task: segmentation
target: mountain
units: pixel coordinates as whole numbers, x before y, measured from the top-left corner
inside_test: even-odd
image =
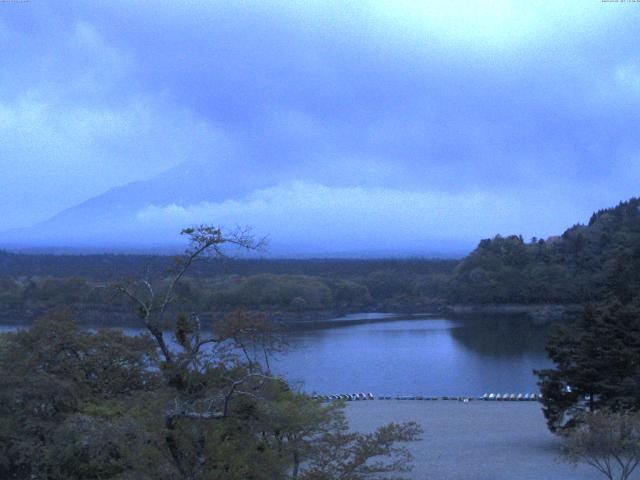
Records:
[[[439,215],[447,214],[447,218],[454,218],[447,197],[435,200],[427,194],[427,201],[415,202],[416,195],[409,192],[362,187],[367,182],[356,172],[328,172],[320,165],[303,182],[301,173],[294,169],[284,172],[277,164],[277,159],[271,157],[260,163],[254,158],[185,162],[150,179],[120,186],[63,211],[32,227],[0,233],[0,248],[16,251],[52,253],[99,253],[106,252],[175,253],[184,249],[184,240],[177,233],[186,226],[202,223],[213,223],[229,230],[238,224],[254,226],[257,236],[270,236],[268,255],[279,257],[422,257],[459,258],[471,250],[474,243],[442,228]],[[467,210],[468,202],[457,204],[458,210]],[[393,235],[381,235],[383,228],[393,231]],[[267,164],[272,168],[255,168]]]
[[[521,236],[502,236],[481,240],[477,248],[464,259],[455,270],[450,283],[449,297],[452,302],[479,303],[579,303],[603,301],[606,295],[615,294],[617,298],[625,299],[640,290],[640,198],[632,198],[613,207],[600,210],[594,213],[586,224],[577,224],[567,229],[562,235],[525,242]]]
[[[261,172],[253,172],[237,162],[224,162],[188,161],[165,171],[147,181],[137,181],[113,188],[104,193],[63,211],[47,220],[29,228],[17,229],[0,233],[0,245],[7,247],[34,248],[45,247],[49,249],[58,247],[73,248],[113,246],[126,249],[138,247],[170,248],[179,241],[176,237],[164,238],[161,231],[142,231],[135,219],[141,210],[151,205],[159,206],[174,205],[194,205],[204,201],[215,202],[241,198],[257,188],[263,188],[275,180]]]

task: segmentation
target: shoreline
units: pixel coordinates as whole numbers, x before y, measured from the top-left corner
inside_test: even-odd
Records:
[[[445,314],[460,316],[469,316],[469,317],[486,315],[505,316],[520,316],[525,317],[537,324],[542,324],[551,322],[571,320],[584,311],[584,306],[579,304],[449,304],[442,307],[442,312]]]
[[[344,411],[352,431],[369,432],[380,426],[392,422],[416,421],[424,428],[420,441],[404,444],[414,456],[414,469],[402,475],[409,480],[493,480],[497,478],[516,478],[520,480],[563,480],[577,478],[584,480],[599,480],[601,474],[591,467],[581,465],[576,468],[557,461],[560,451],[560,440],[547,430],[540,404],[533,402],[438,402],[381,400],[373,402],[349,402]]]
[[[247,312],[266,315],[269,320],[286,329],[318,329],[363,324],[368,324],[416,319],[426,319],[439,316],[450,319],[471,319],[490,316],[505,319],[526,319],[535,324],[542,324],[573,319],[583,311],[584,307],[576,304],[539,304],[535,305],[513,304],[417,304],[413,308],[398,306],[377,306],[372,308],[327,310],[302,312],[280,311],[269,311],[246,309]],[[132,313],[119,311],[76,310],[72,307],[67,309],[80,325],[94,327],[134,327],[139,325]],[[10,310],[0,311],[0,324],[17,326],[30,325],[35,318],[48,313],[44,310]],[[226,310],[213,313],[199,314],[204,322],[211,322],[219,319],[234,310]]]
[[[399,311],[377,311],[371,310],[304,312],[300,313],[290,312],[266,312],[247,309],[249,313],[264,315],[275,324],[286,329],[304,329],[329,328],[340,326],[430,318],[442,313],[437,311],[419,311],[410,313]],[[79,325],[98,328],[121,327],[136,327],[141,325],[132,313],[115,311],[111,312],[98,312],[94,310],[76,311],[69,309],[67,310]],[[51,312],[37,310],[24,312],[0,312],[0,324],[18,326],[30,325],[36,318],[46,315]],[[218,321],[233,310],[213,313],[200,313],[199,316],[204,323]]]

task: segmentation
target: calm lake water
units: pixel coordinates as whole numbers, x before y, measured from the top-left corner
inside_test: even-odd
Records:
[[[551,366],[543,349],[548,327],[532,325],[530,321],[516,318],[478,318],[461,320],[435,317],[400,319],[391,315],[381,322],[310,330],[299,330],[286,333],[290,351],[279,355],[271,362],[272,370],[293,382],[297,382],[303,391],[325,394],[371,392],[375,395],[477,396],[487,392],[506,393],[524,393],[537,391],[536,379],[531,370]],[[0,325],[0,332],[16,328]],[[132,334],[139,329],[125,329]],[[359,318],[351,314],[348,319]]]
[[[457,320],[441,318],[427,318],[358,325],[290,333],[288,339],[292,350],[278,359],[273,369],[290,380],[301,380],[304,391],[328,394],[358,392],[371,392],[377,395],[424,395],[439,396],[480,395],[486,392],[521,393],[537,391],[536,379],[531,370],[551,366],[543,349],[547,328],[531,326],[530,322],[516,319],[491,319]]]

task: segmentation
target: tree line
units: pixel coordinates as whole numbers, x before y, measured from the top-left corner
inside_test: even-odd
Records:
[[[421,274],[389,270],[372,272],[366,275],[340,276],[264,273],[248,275],[228,274],[199,278],[191,272],[182,281],[176,292],[176,305],[187,305],[203,314],[214,312],[226,312],[239,308],[265,312],[290,314],[374,310],[414,310],[442,303],[447,275],[440,273]],[[37,277],[0,278],[0,316],[7,322],[24,322],[48,311],[64,308],[77,312],[78,319],[107,324],[117,315],[121,316],[129,312],[126,302],[119,298],[113,298],[112,292],[105,288],[110,282],[80,277]],[[170,282],[170,277],[164,274],[160,277],[148,276],[161,283]]]
[[[640,272],[630,267],[632,260],[640,256],[640,199],[633,198],[612,208],[600,210],[592,215],[587,225],[576,225],[566,230],[561,236],[544,239],[533,238],[526,242],[521,236],[499,236],[481,241],[476,249],[459,263],[453,272],[447,288],[447,299],[452,302],[467,303],[519,303],[526,304],[547,303],[580,304],[603,301],[608,293],[610,279],[616,278],[619,283],[628,285],[627,289],[635,289],[640,283]]]
[[[548,339],[546,350],[555,367],[536,371],[543,398],[543,410],[549,429],[563,438],[563,457],[573,463],[583,462],[593,467],[607,478],[625,480],[632,476],[640,463],[640,231],[639,199],[633,199],[614,208],[595,212],[587,226],[576,226],[564,233],[561,245],[554,247],[556,254],[563,251],[562,264],[577,276],[576,281],[580,288],[592,289],[589,293],[578,294],[574,297],[586,305],[584,313],[571,324],[558,327]]]
[[[415,258],[373,258],[369,259],[347,258],[307,258],[303,259],[281,258],[212,258],[207,262],[194,265],[189,274],[200,279],[233,273],[244,276],[262,274],[323,276],[334,277],[365,276],[374,272],[385,271],[410,274],[450,273],[458,263],[459,259]],[[167,271],[167,260],[173,257],[166,255],[105,254],[58,254],[38,254],[16,253],[0,249],[0,278],[33,277],[82,277],[95,280],[112,280],[116,278],[141,275],[151,273],[155,276],[160,276]]]

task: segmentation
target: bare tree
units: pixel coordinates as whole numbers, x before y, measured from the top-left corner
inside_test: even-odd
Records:
[[[215,323],[214,330],[217,338],[221,340],[229,340],[242,351],[244,357],[250,368],[254,365],[259,365],[262,360],[268,373],[270,370],[269,357],[276,353],[285,350],[286,344],[279,327],[268,320],[265,314],[250,314],[241,310],[237,310],[225,316],[224,321]]]
[[[160,291],[149,277],[126,284],[121,282],[114,283],[111,287],[128,297],[133,303],[136,308],[137,314],[144,326],[153,337],[167,365],[175,366],[174,355],[171,351],[164,336],[165,318],[168,309],[176,299],[176,288],[197,259],[209,256],[226,259],[225,246],[229,246],[250,251],[262,250],[266,245],[265,238],[256,240],[248,228],[239,228],[226,235],[220,227],[214,227],[207,225],[201,225],[196,227],[184,228],[181,233],[189,238],[189,246],[183,255],[175,258],[176,268],[166,285]],[[200,339],[201,328],[199,319],[196,314],[191,314],[189,332],[193,337],[188,343],[185,336],[185,323],[177,326],[184,329],[176,331],[179,340],[184,340],[181,345],[188,353],[187,358],[193,360],[205,344],[215,343],[216,339],[211,338],[204,340]]]
[[[246,250],[261,250],[265,245],[265,240],[256,240],[247,229],[238,229],[226,235],[219,227],[201,226],[183,229],[181,233],[189,238],[189,246],[183,255],[175,259],[175,269],[169,278],[159,282],[148,277],[136,281],[115,283],[111,287],[130,299],[143,325],[154,340],[161,357],[160,369],[167,384],[173,392],[164,411],[164,423],[166,431],[166,445],[182,478],[186,480],[193,480],[205,466],[205,435],[207,422],[227,418],[230,414],[230,403],[235,396],[258,397],[272,378],[250,364],[248,368],[231,353],[238,345],[229,342],[230,337],[220,337],[212,333],[206,337],[197,313],[179,314],[172,324],[177,344],[172,350],[166,338],[167,320],[171,305],[176,301],[176,289],[194,263],[204,257],[226,258],[225,247],[233,247]],[[193,434],[190,442],[180,431],[180,422],[190,422]]]
[[[596,469],[610,480],[628,480],[640,462],[640,413],[617,413],[601,411],[596,413],[587,413],[582,416],[580,425],[564,437],[562,458],[571,464],[585,463]]]

